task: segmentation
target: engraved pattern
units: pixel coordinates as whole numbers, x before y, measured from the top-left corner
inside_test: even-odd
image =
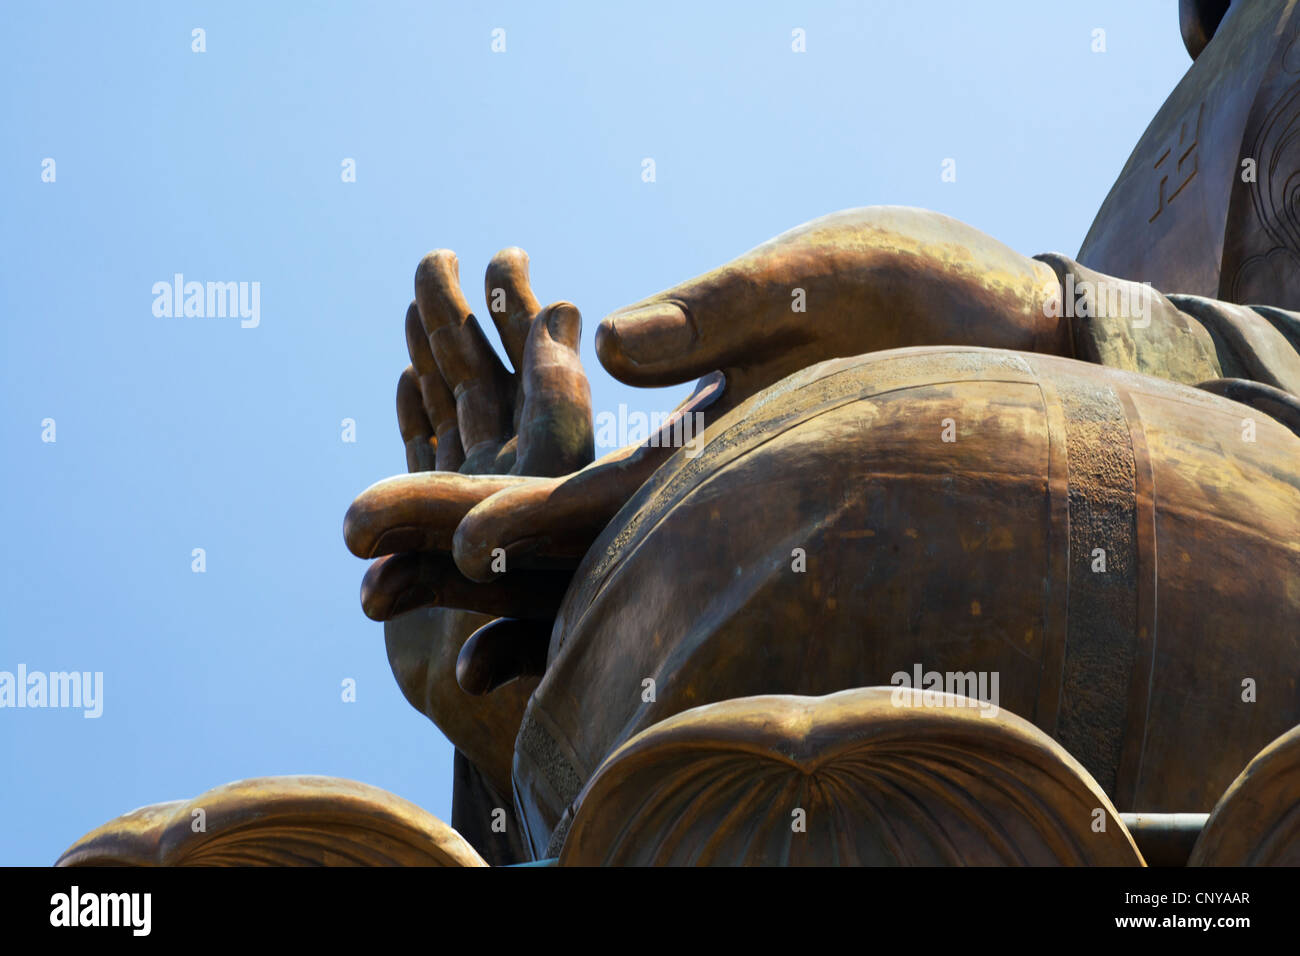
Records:
[[[1258,120],[1253,114],[1241,157],[1255,159],[1258,181],[1252,184],[1236,183],[1236,190],[1245,190],[1249,198],[1230,214],[1229,236],[1241,236],[1242,249],[1226,249],[1220,297],[1241,304],[1257,303],[1300,309],[1300,183],[1300,77],[1300,26],[1296,27],[1287,46],[1280,52],[1278,66],[1269,82],[1274,91],[1260,90],[1261,104],[1273,98],[1272,106],[1261,108]]]
[[[1123,747],[1130,678],[1136,655],[1136,534],[1135,463],[1127,420],[1122,406],[1112,387],[1064,381],[1059,392],[1065,416],[1068,470],[1069,540],[1068,618],[1061,709],[1056,738],[1087,767],[1108,794],[1113,794]],[[1106,572],[1098,573],[1091,570],[1096,548],[1105,550]]]
[[[517,749],[529,757],[532,763],[539,768],[549,784],[565,803],[571,802],[581,790],[583,781],[567,759],[545,726],[535,719],[531,712],[526,712],[517,743]]]
[[[1153,169],[1163,174],[1157,183],[1157,209],[1149,218],[1148,222],[1154,222],[1164,210],[1167,204],[1175,199],[1197,174],[1199,167],[1198,148],[1201,125],[1204,112],[1204,102],[1198,106],[1194,126],[1190,128],[1187,120],[1181,123],[1177,147],[1167,147],[1154,162]],[[1177,183],[1172,188],[1168,185],[1172,179]]]

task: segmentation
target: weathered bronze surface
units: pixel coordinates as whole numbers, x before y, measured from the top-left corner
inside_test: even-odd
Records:
[[[650,445],[622,450],[575,472],[511,479],[446,475],[384,482],[360,496],[347,517],[352,551],[386,561],[367,577],[367,612],[383,619],[413,605],[443,605],[544,622],[558,605],[545,673],[519,726],[511,786],[534,855],[559,852],[579,793],[605,758],[636,734],[699,704],[774,693],[819,694],[882,683],[915,663],[940,672],[999,674],[1003,705],[1055,736],[1124,811],[1204,812],[1261,746],[1300,720],[1295,657],[1300,615],[1300,324],[1293,193],[1297,83],[1291,6],[1264,3],[1221,11],[1185,4],[1183,30],[1197,62],[1143,137],[1075,260],[1049,253],[1032,260],[945,216],[896,206],[851,210],[802,225],[711,272],[613,313],[597,329],[596,352],[608,371],[629,384],[659,387],[713,374],[679,410],[710,422],[702,456]],[[530,649],[499,639],[463,654],[460,676],[485,706],[537,670]],[[481,374],[482,409],[461,403],[461,429],[506,418],[499,374]],[[462,301],[439,253],[420,267],[430,301]],[[1256,708],[1233,689],[1266,673],[1278,696]],[[382,569],[394,563],[434,569],[400,578]],[[1245,160],[1264,156],[1251,183],[1239,176]],[[467,335],[454,347],[476,354],[481,335]],[[1209,754],[1196,744],[1211,734],[1221,743]]]
[[[534,680],[520,679],[487,698],[461,690],[455,666],[466,639],[498,615],[551,621],[569,577],[544,570],[482,585],[464,578],[447,555],[430,554],[430,547],[450,552],[452,536],[427,539],[430,529],[456,526],[470,507],[523,478],[474,476],[473,470],[540,476],[566,473],[591,461],[594,447],[589,388],[577,355],[581,321],[576,309],[564,302],[542,309],[530,288],[527,255],[512,247],[493,257],[484,281],[490,310],[515,372],[508,371],[491,348],[460,290],[456,258],[446,250],[428,254],[416,272],[416,297],[406,314],[406,339],[412,364],[398,378],[397,409],[410,475],[374,485],[349,513],[345,530],[351,548],[365,556],[394,555],[376,562],[363,581],[362,603],[370,617],[391,622],[385,628],[390,664],[408,701],[436,722],[490,788],[498,794],[509,794],[512,741]],[[435,602],[451,609],[427,608]]]
[[[694,448],[674,447],[672,422],[655,439],[594,460],[590,391],[578,357],[582,318],[570,302],[539,305],[521,249],[503,250],[489,265],[484,292],[511,367],[497,357],[461,291],[455,254],[437,249],[419,263],[405,329],[411,364],[399,377],[396,408],[409,471],[362,491],[344,518],[348,549],[373,562],[361,585],[364,613],[383,622],[391,667],[404,693],[457,747],[453,822],[493,863],[560,855],[563,863],[1143,863],[1121,810],[1167,864],[1182,861],[1193,827],[1152,813],[1211,813],[1191,861],[1210,865],[1297,860],[1295,726],[1300,723],[1300,17],[1295,0],[1181,0],[1179,26],[1194,63],[1142,136],[1074,259],[1054,252],[1030,258],[938,213],[895,206],[850,210],[802,224],[714,270],[607,315],[595,333],[598,359],[621,382],[650,387],[699,381],[674,414],[700,416],[708,429]],[[366,804],[332,818],[260,784],[234,802],[227,836],[158,850],[179,825],[173,805],[122,818],[78,843],[64,861],[179,862],[255,853],[236,838],[260,800],[323,823],[305,862],[327,861]],[[405,818],[373,862],[482,862],[429,822]],[[881,688],[935,674],[949,693]],[[248,834],[283,861],[281,830]],[[505,837],[487,822],[509,806]],[[805,831],[790,828],[793,810],[807,811]]]
[[[1242,772],[1216,805],[1193,850],[1189,866],[1300,866],[1300,726],[1285,733],[1257,755]]]
[[[660,385],[717,367],[726,385],[706,384],[687,405],[714,421],[698,458],[664,448],[627,449],[572,475],[540,480],[426,474],[382,483],[361,496],[348,514],[348,544],[361,556],[414,545],[425,551],[387,559],[437,564],[457,585],[412,587],[400,599],[543,619],[557,603],[540,599],[542,574],[567,594],[551,636],[550,663],[518,733],[512,786],[535,854],[556,850],[555,829],[582,785],[613,748],[650,724],[699,703],[770,693],[816,694],[881,683],[916,660],[942,671],[997,671],[1009,709],[1037,721],[1069,747],[1124,810],[1206,810],[1252,753],[1296,719],[1295,707],[1241,710],[1230,693],[1195,719],[1158,709],[1166,671],[1182,687],[1192,660],[1216,661],[1228,635],[1263,632],[1253,655],[1233,666],[1277,675],[1272,656],[1293,649],[1300,505],[1294,471],[1276,472],[1300,457],[1286,421],[1215,396],[1228,372],[1288,396],[1300,383],[1300,360],[1289,336],[1294,314],[1152,292],[1054,255],[1029,259],[944,216],[889,206],[836,214],[785,234],[716,271],[612,314],[597,333],[598,354],[609,369],[633,384]],[[820,387],[790,369],[859,352],[862,370],[844,409],[802,422]],[[1142,313],[1068,315],[1083,284],[1123,290]],[[673,476],[709,486],[707,513],[671,498],[644,520],[638,509]],[[1216,765],[1186,747],[1198,734],[1223,729],[1229,710],[1242,719]],[[797,547],[809,555],[808,594],[769,589]],[[899,343],[1002,343],[998,351],[874,352]],[[511,665],[480,659],[478,669],[504,692]],[[808,313],[788,309],[789,288],[805,290]],[[729,455],[752,440],[756,462],[737,465]],[[625,547],[637,557],[624,579],[614,572]],[[638,696],[646,678],[659,684],[653,707]],[[509,610],[489,595],[495,585],[515,597]],[[1260,568],[1249,588],[1236,580],[1243,567]],[[1090,571],[1098,548],[1109,562],[1104,575]],[[1174,634],[1168,658],[1155,634]],[[940,437],[945,420],[954,423],[956,441]],[[499,547],[511,570],[491,567]]]
[[[112,821],[81,838],[62,855],[56,866],[484,866],[484,861],[457,832],[414,805],[380,789],[352,781],[326,777],[290,776],[244,780],[216,788],[195,798],[141,808]]]
[[[1196,60],[1146,130],[1102,206],[1080,250],[1078,261],[1099,271],[1152,284],[1163,290],[1207,296],[1245,304],[1259,303],[1300,310],[1300,210],[1295,189],[1300,163],[1296,140],[1300,124],[1300,14],[1288,0],[1238,0],[1232,4],[1187,0],[1181,4],[1183,35]],[[1251,177],[1243,177],[1249,159]]]
[[[1122,810],[1207,811],[1254,753],[1300,719],[1296,622],[1300,613],[1300,438],[1261,415],[1252,441],[1242,440],[1243,407],[1194,388],[1069,360],[997,350],[906,349],[834,361],[805,370],[753,398],[710,429],[703,455],[676,457],[656,473],[593,545],[557,618],[547,671],[530,702],[515,754],[515,787],[536,851],[542,853],[580,786],[614,749],[659,721],[697,705],[770,693],[818,695],[852,687],[888,684],[898,671],[1000,675],[1000,706],[1035,722],[1077,757]],[[1240,687],[1247,677],[1270,687],[1268,707],[1242,702]],[[655,681],[655,700],[644,700],[644,680]],[[942,440],[946,421],[955,426],[952,442]]]
[[[1065,749],[1027,722],[1005,712],[990,719],[963,699],[942,693],[922,701],[923,691],[872,687],[815,698],[771,696],[734,699],[684,712],[649,728],[612,754],[583,790],[560,862],[568,865],[1142,865],[1141,855],[1108,799]]]

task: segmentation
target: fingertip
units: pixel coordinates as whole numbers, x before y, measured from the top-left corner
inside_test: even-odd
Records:
[[[612,317],[607,317],[598,324],[595,336],[594,346],[598,361],[605,370],[616,379],[626,384],[633,385],[641,384],[644,377],[643,371],[638,364],[630,359],[625,350],[620,331],[616,326]]]
[[[437,249],[426,254],[421,260],[417,268],[415,278],[415,296],[422,325],[427,334],[431,334],[435,329],[462,320],[469,311],[459,287],[459,275],[458,260],[454,252],[448,249]]]
[[[491,261],[485,273],[484,290],[488,308],[512,364],[517,371],[521,364],[532,319],[541,309],[530,285],[528,256],[520,247],[509,247],[498,252]]]
[[[501,617],[476,630],[461,647],[456,664],[457,683],[466,693],[476,696],[485,695],[517,677],[535,677],[544,675],[553,622]]]
[[[367,517],[368,503],[363,501],[365,491],[350,504],[345,514],[343,525],[344,540],[349,551],[357,558],[370,559],[373,540]]]
[[[614,367],[618,365],[621,355],[621,344],[617,340],[617,334],[611,318],[607,317],[599,323],[596,330],[594,346],[598,360],[606,370],[618,377]]]
[[[435,604],[438,599],[441,582],[428,555],[405,553],[377,558],[363,577],[361,588],[361,601],[363,612],[372,620],[380,622],[387,621],[416,608]]]
[[[596,334],[596,352],[601,363],[612,376],[628,384],[649,385],[673,384],[697,376],[693,361],[698,339],[694,325],[688,313],[676,302],[664,301],[613,313],[601,321]]]
[[[546,327],[552,340],[565,346],[575,352],[579,350],[581,337],[582,321],[580,311],[572,302],[562,301],[551,305],[544,310]]]
[[[383,557],[372,563],[363,577],[360,590],[360,600],[363,612],[370,619],[379,622],[386,620],[390,613],[391,602],[383,587],[383,582],[386,566],[391,563],[391,557]]]
[[[368,559],[399,552],[420,550],[426,547],[430,536],[428,530],[422,527],[403,508],[404,490],[408,482],[421,480],[414,476],[396,476],[373,484],[354,499],[344,516],[344,538],[349,551],[359,558]]]
[[[452,558],[457,567],[466,578],[477,583],[488,583],[501,576],[505,572],[493,570],[494,551],[497,547],[490,536],[489,522],[483,512],[476,508],[464,517],[454,532],[452,542]],[[504,558],[504,550],[499,552]]]
[[[424,255],[418,264],[415,279],[417,290],[421,286],[433,281],[450,279],[455,280],[459,278],[458,263],[458,258],[453,250],[440,248],[430,251]]]
[[[484,663],[479,657],[475,643],[475,639],[481,628],[470,635],[459,651],[455,668],[456,681],[462,690],[474,696],[480,696],[488,692],[490,681]]]
[[[486,271],[486,277],[489,289],[497,284],[509,281],[526,285],[529,279],[529,270],[530,260],[526,252],[518,246],[511,246],[498,251],[491,259]]]
[[[481,501],[468,511],[458,524],[452,537],[451,556],[456,566],[465,577],[477,583],[490,583],[510,572],[509,561],[531,550],[535,540],[527,537],[516,539],[521,507],[533,502],[542,491],[543,486],[549,487],[552,483],[533,480],[515,488],[508,488]]]

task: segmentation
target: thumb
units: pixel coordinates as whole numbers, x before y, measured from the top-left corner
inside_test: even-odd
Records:
[[[658,387],[688,382],[714,371],[744,364],[761,364],[814,336],[801,306],[810,285],[831,286],[837,264],[818,255],[827,238],[804,226],[757,247],[721,267],[608,315],[596,330],[596,352],[603,366],[616,378],[630,385]]]
[[[761,389],[798,370],[824,360],[897,347],[948,344],[1044,351],[1056,347],[1057,323],[1045,323],[1042,308],[1044,289],[1055,288],[1055,278],[1034,262],[979,231],[939,213],[904,207],[867,207],[827,215],[782,234],[716,270],[607,316],[597,331],[596,349],[603,366],[616,378],[631,385],[664,387],[720,370],[726,374],[728,391]]]

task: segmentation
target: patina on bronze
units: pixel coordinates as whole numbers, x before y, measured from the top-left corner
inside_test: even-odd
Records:
[[[448,555],[469,582],[490,583],[494,548],[507,548],[513,575],[565,569],[586,553],[551,635],[550,662],[518,736],[513,782],[535,854],[556,851],[555,828],[601,760],[630,735],[691,705],[763,693],[820,693],[883,682],[911,656],[937,654],[955,670],[999,670],[1012,708],[1062,740],[1125,810],[1206,810],[1249,757],[1296,719],[1293,694],[1266,715],[1223,697],[1190,720],[1161,687],[1195,688],[1220,676],[1222,650],[1251,636],[1253,669],[1269,672],[1294,649],[1297,533],[1295,403],[1300,384],[1295,281],[1285,185],[1295,162],[1293,48],[1299,25],[1286,4],[1257,3],[1222,11],[1184,3],[1181,26],[1196,62],[1139,143],[1075,261],[1057,254],[1028,259],[964,225],[930,212],[888,207],[841,212],[790,231],[717,270],[613,313],[597,329],[597,353],[608,370],[628,383],[661,387],[719,370],[726,388],[702,409],[715,426],[705,455],[666,466],[664,448],[627,449],[572,475],[469,491],[444,483],[401,486],[399,498],[431,501],[422,546]],[[765,417],[805,394],[784,378],[825,360],[903,346],[979,346],[1010,350],[992,358],[948,350],[921,363],[940,378],[898,379],[884,406],[860,389],[848,421],[823,433],[810,423],[761,446],[759,467],[717,458]],[[637,531],[647,496],[674,472],[713,489],[701,514],[676,501],[655,511],[648,544]],[[821,540],[805,596],[769,593],[791,551]],[[1075,314],[1074,288],[1086,285],[1142,303],[1140,312]],[[383,529],[393,524],[367,491],[349,517]],[[613,569],[632,540],[641,559],[625,594]],[[1275,150],[1253,185],[1238,175],[1262,144]],[[1204,485],[1216,459],[1241,450],[1221,488]],[[1217,727],[1230,738],[1210,762],[1194,741]],[[918,432],[893,436],[875,420],[884,407]],[[948,447],[933,434],[944,419],[972,430]],[[1267,439],[1241,437],[1244,405],[1257,413]],[[911,545],[922,563],[875,578]],[[647,706],[636,693],[646,677],[658,681],[658,698]],[[492,687],[510,670],[478,660]],[[982,387],[975,371],[984,362],[1003,370]],[[908,476],[879,487],[872,466]],[[1075,360],[1046,367],[1019,351]],[[871,516],[908,516],[901,526],[873,526]],[[1175,293],[1141,300],[1141,282]],[[806,295],[806,313],[789,309],[793,288]],[[1237,579],[1245,567],[1263,569],[1246,587]],[[1204,448],[1197,444],[1211,420],[1221,423]],[[877,512],[859,513],[848,502],[873,500]],[[677,507],[693,515],[675,535]],[[1091,570],[1099,551],[1109,563],[1104,574]],[[1118,379],[1095,366],[1142,374]],[[1243,478],[1246,459],[1262,479]]]
[[[898,206],[848,210],[798,226],[718,268],[606,316],[594,337],[598,359],[621,382],[653,387],[700,380],[677,414],[702,414],[708,426],[698,456],[655,441],[593,459],[590,395],[579,361],[580,315],[569,302],[540,307],[522,250],[503,250],[489,266],[484,292],[512,368],[497,358],[461,292],[455,255],[439,249],[420,261],[405,328],[411,364],[398,379],[397,412],[409,470],[359,494],[344,519],[347,547],[373,563],[362,584],[362,608],[384,624],[391,666],[404,692],[457,746],[453,823],[491,863],[559,855],[563,863],[1144,863],[1126,818],[1164,864],[1190,852],[1189,814],[1210,814],[1190,859],[1204,865],[1289,861],[1300,851],[1292,810],[1300,677],[1300,226],[1294,182],[1300,165],[1300,18],[1294,0],[1181,0],[1180,31],[1195,62],[1144,133],[1074,258],[1051,252],[1030,258],[947,216]],[[373,795],[337,817],[320,816],[327,850],[377,814],[401,845],[375,861],[412,862],[432,840],[440,862],[474,866],[479,856]],[[156,835],[176,828],[171,809],[97,830],[64,858],[178,861],[207,843],[157,854]],[[284,806],[276,785],[254,781],[234,805],[239,819],[259,798]],[[956,684],[937,696],[902,685],[929,673]],[[1109,821],[1105,840],[1088,840],[1089,808]],[[811,809],[815,816],[802,844],[787,820]],[[503,837],[487,822],[506,805],[515,813]]]

